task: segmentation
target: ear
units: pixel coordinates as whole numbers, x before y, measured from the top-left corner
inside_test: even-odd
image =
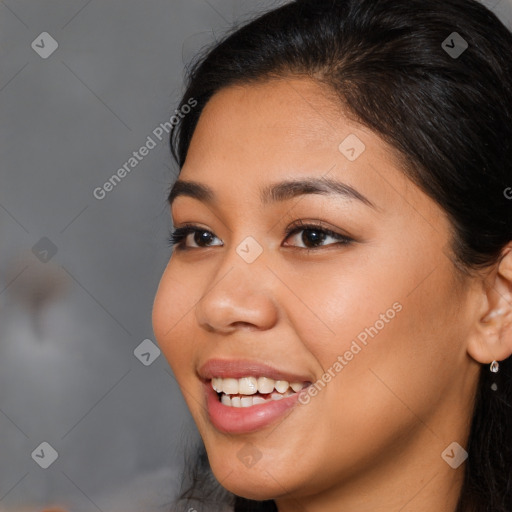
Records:
[[[486,277],[482,284],[482,289],[479,293],[481,299],[477,317],[468,339],[467,351],[472,358],[481,363],[490,363],[495,360],[500,362],[512,355],[512,241],[503,250],[499,260]]]

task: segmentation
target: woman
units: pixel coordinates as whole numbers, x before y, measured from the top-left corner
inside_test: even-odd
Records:
[[[512,184],[512,35],[492,13],[474,0],[296,0],[259,17],[221,41],[194,64],[180,108],[181,120],[172,137],[173,153],[181,172],[168,197],[175,229],[170,237],[174,249],[155,298],[153,318],[154,332],[181,388],[206,448],[185,483],[176,509],[233,510],[325,511],[508,512],[512,511],[512,203],[509,192]]]

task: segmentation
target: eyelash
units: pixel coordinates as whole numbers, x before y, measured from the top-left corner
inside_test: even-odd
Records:
[[[188,225],[171,230],[168,240],[169,247],[179,250],[187,250],[194,249],[209,248],[209,246],[205,247],[186,247],[183,243],[189,234],[193,234],[203,232],[215,236],[212,232],[194,225]],[[285,234],[285,240],[291,236],[301,232],[302,231],[314,231],[322,233],[338,240],[337,244],[344,245],[348,245],[355,241],[354,240],[344,235],[336,233],[317,224],[302,224],[301,224],[290,227]],[[321,245],[313,248],[305,247],[300,247],[298,248],[308,252],[313,251],[336,244],[331,243],[323,246]]]

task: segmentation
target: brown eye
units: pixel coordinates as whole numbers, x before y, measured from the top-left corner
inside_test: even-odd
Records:
[[[324,228],[320,226],[310,225],[301,225],[290,229],[287,233],[286,239],[290,238],[293,235],[296,241],[303,244],[303,248],[308,249],[315,249],[320,247],[338,244],[346,245],[354,241],[348,237]],[[326,243],[324,244],[325,241],[330,239],[334,240],[334,242]],[[301,232],[302,234],[298,236]]]
[[[209,247],[212,240],[216,238],[213,233],[197,226],[185,226],[171,231],[168,240],[169,247],[175,247],[182,250],[192,248]],[[185,242],[192,237],[192,242],[197,245],[189,245]],[[219,246],[223,244],[215,244]],[[191,237],[188,235],[194,235]]]

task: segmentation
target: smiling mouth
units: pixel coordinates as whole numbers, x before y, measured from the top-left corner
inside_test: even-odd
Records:
[[[217,393],[219,400],[223,405],[236,408],[245,407],[250,407],[282,399],[294,395],[304,388],[310,385],[310,382],[296,382],[290,383],[284,380],[276,380],[263,376],[259,377],[249,376],[237,379],[216,377],[212,378],[210,384]]]

